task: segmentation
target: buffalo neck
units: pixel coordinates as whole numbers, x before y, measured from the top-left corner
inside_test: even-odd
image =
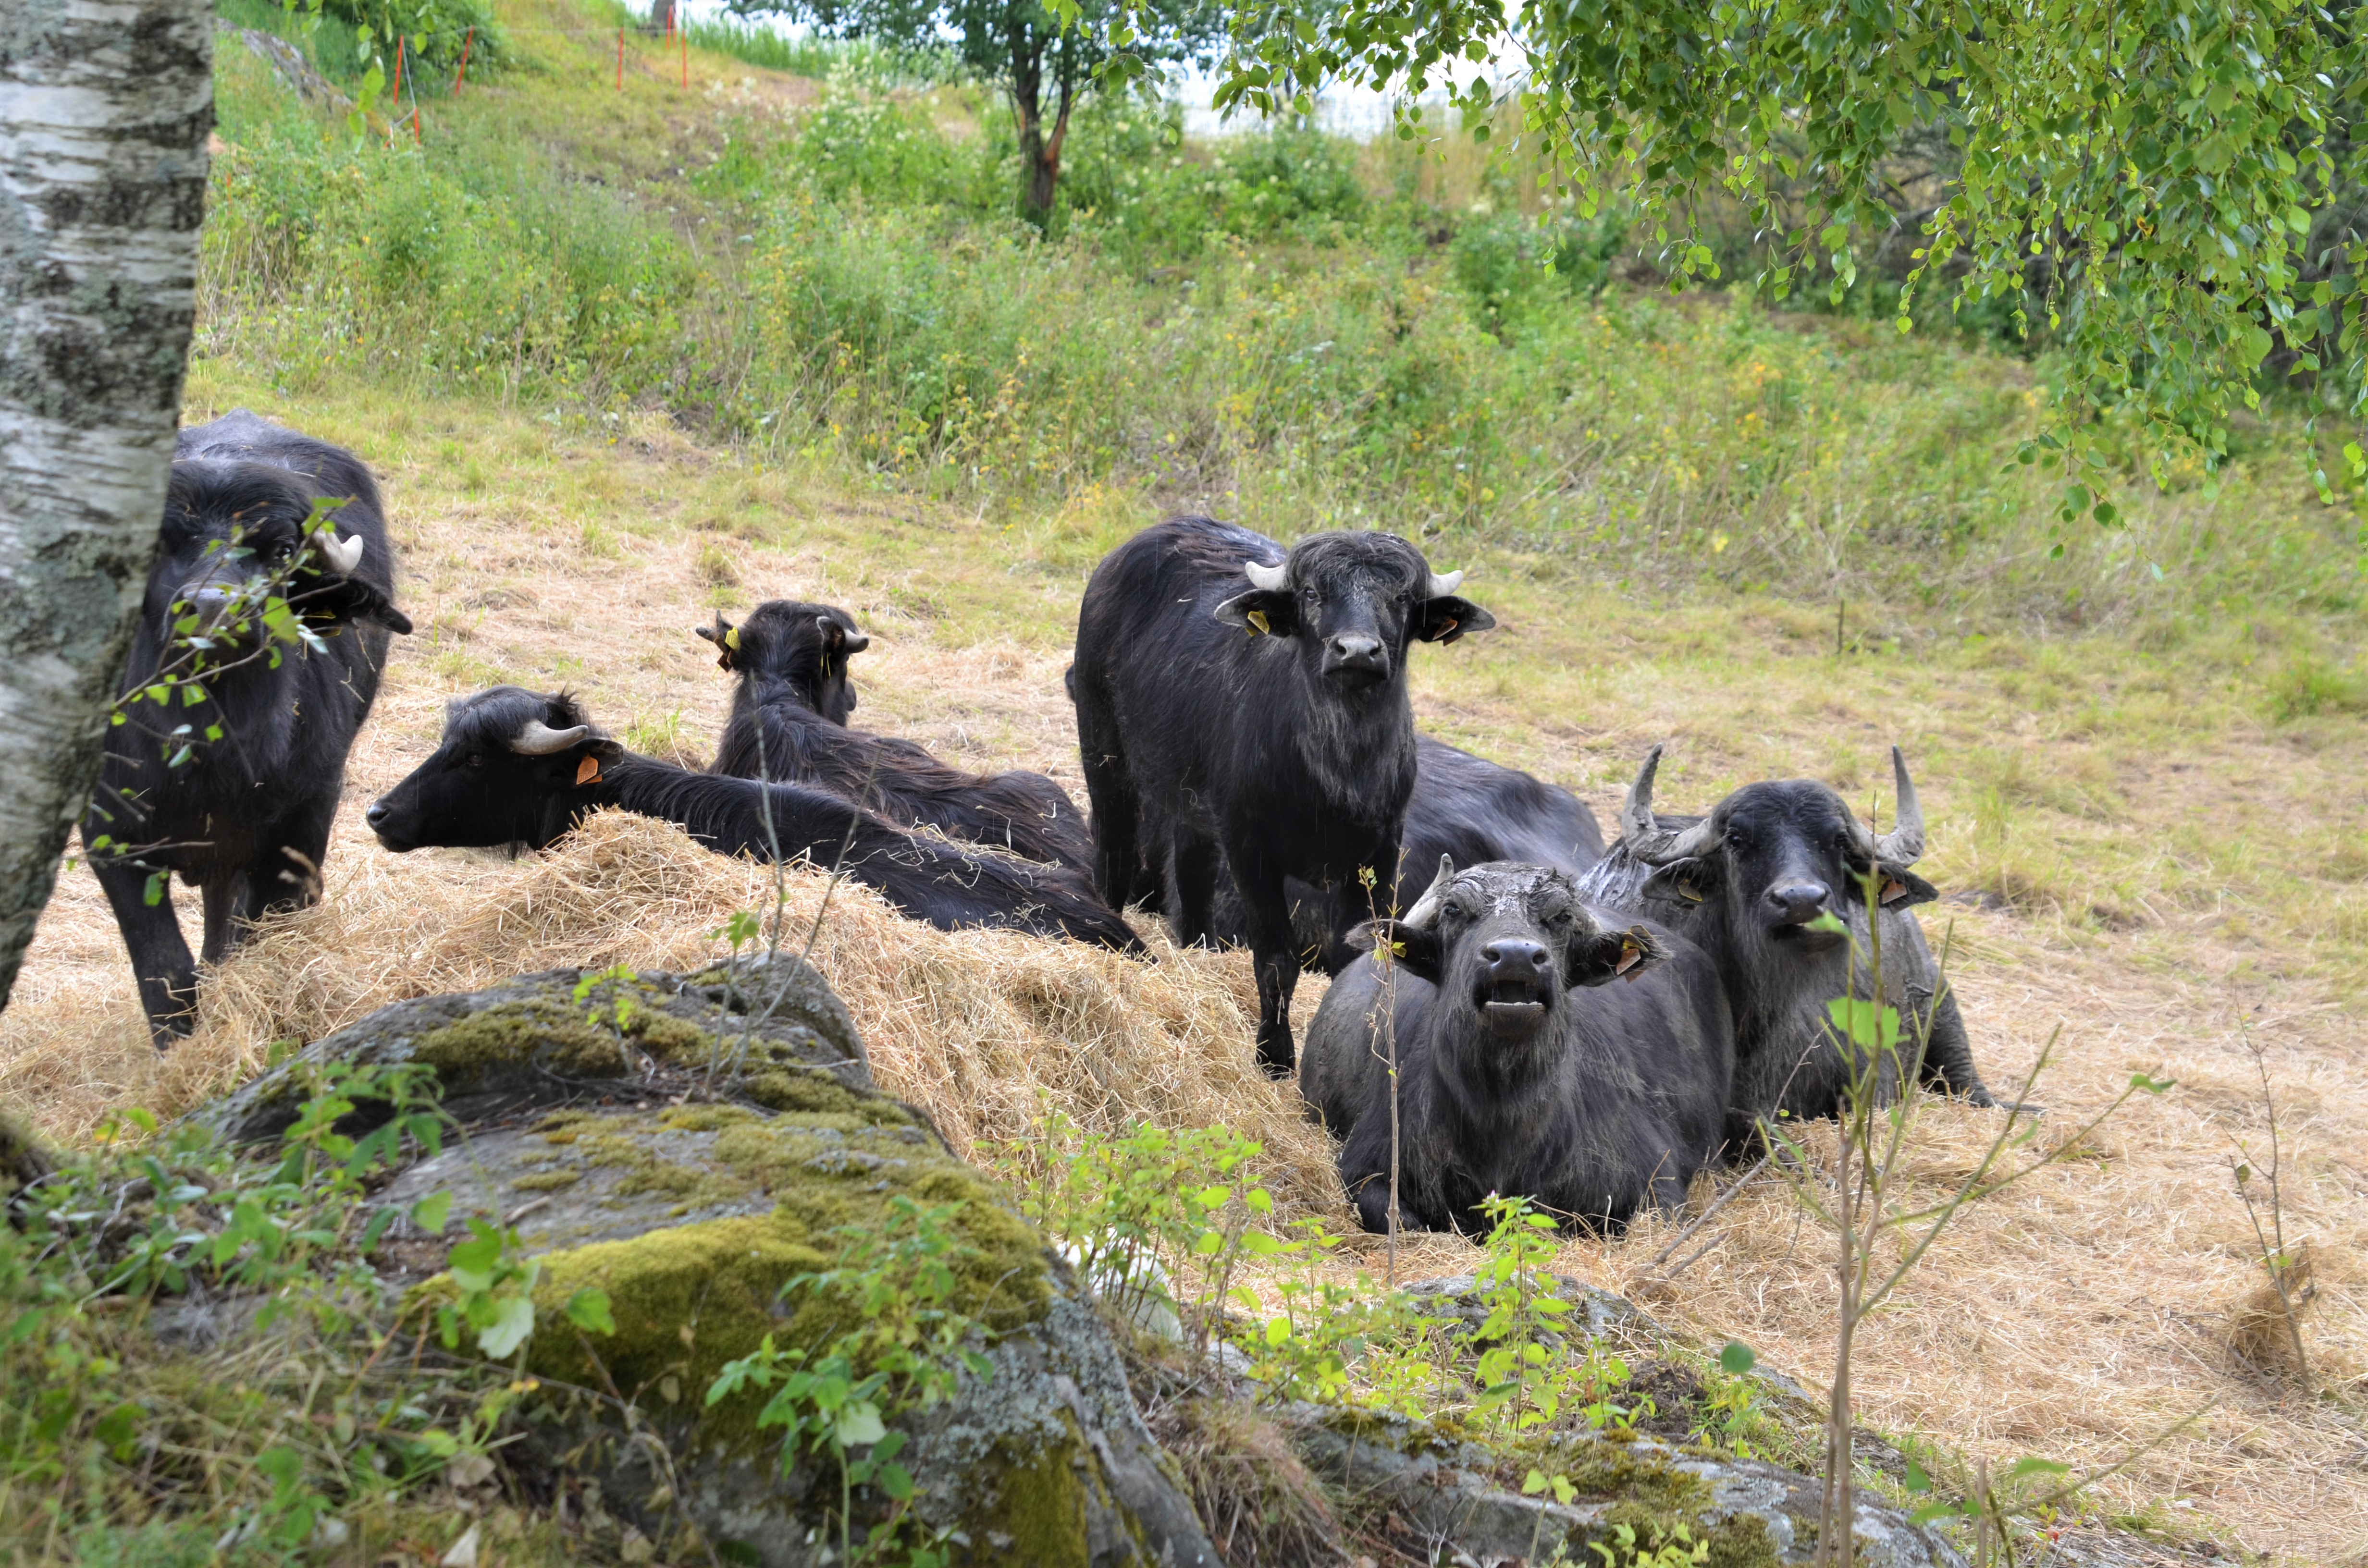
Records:
[[[1411,794],[1416,766],[1415,727],[1407,690],[1403,649],[1388,679],[1365,693],[1343,693],[1302,664],[1298,667],[1301,700],[1292,731],[1297,754],[1325,798],[1354,806],[1362,816],[1380,805],[1382,817],[1396,818]],[[1387,799],[1376,800],[1377,783]]]

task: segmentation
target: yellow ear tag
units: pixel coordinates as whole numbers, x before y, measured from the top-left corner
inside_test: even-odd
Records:
[[[578,786],[598,780],[599,776],[599,764],[597,757],[587,755],[580,762],[575,779]]]
[[[724,646],[736,652],[741,646],[739,631],[736,626],[727,629],[723,639]]]
[[[1247,612],[1246,619],[1251,630],[1249,634],[1254,635],[1270,632],[1270,625],[1268,619],[1262,611],[1253,609]]]

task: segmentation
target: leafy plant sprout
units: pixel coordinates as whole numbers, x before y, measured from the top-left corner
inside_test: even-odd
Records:
[[[1846,937],[1851,945],[1853,994],[1828,1003],[1826,1034],[1849,1070],[1835,1121],[1835,1151],[1829,1165],[1808,1147],[1800,1125],[1763,1119],[1760,1133],[1804,1208],[1831,1228],[1837,1241],[1836,1351],[1827,1397],[1817,1563],[1846,1565],[1852,1561],[1855,1512],[1850,1379],[1857,1327],[1885,1302],[1961,1211],[2053,1164],[2138,1094],[2163,1094],[2173,1081],[2136,1072],[2116,1099],[2071,1136],[2001,1176],[1991,1175],[2008,1153],[2030,1146],[2039,1128],[2024,1108],[2061,1038],[2060,1026],[2048,1039],[2008,1109],[1998,1131],[1972,1172],[1937,1204],[1905,1209],[1896,1203],[1900,1158],[1922,1100],[1903,1087],[1920,1083],[1930,1011],[1916,1010],[1914,1029],[1904,1029],[1901,1013],[1882,995],[1881,871],[1875,867],[1861,880],[1865,934],[1828,911],[1810,927]],[[1899,1237],[1896,1261],[1882,1261],[1876,1244],[1888,1232]],[[1951,942],[1943,939],[1939,988],[1945,994]],[[1854,994],[1862,979],[1870,995]]]

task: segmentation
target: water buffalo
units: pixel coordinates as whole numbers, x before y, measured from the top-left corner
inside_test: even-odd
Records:
[[[99,782],[80,831],[126,943],[154,1039],[160,1047],[190,1030],[197,970],[170,899],[169,873],[199,887],[203,914],[202,960],[220,962],[259,915],[315,902],[347,756],[374,700],[393,633],[408,633],[412,623],[393,604],[394,562],[373,476],[354,454],[239,410],[178,435],[156,558],[131,651],[127,690],[158,686],[165,674],[194,674],[168,707],[134,699],[110,733]],[[304,630],[272,608],[277,597]],[[316,509],[338,502],[323,523]]]
[[[1346,1134],[1338,1166],[1365,1229],[1386,1230],[1391,1147],[1387,1058],[1393,1038],[1398,1060],[1400,1208],[1407,1226],[1473,1233],[1484,1226],[1478,1205],[1488,1194],[1527,1195],[1570,1224],[1616,1230],[1644,1206],[1680,1207],[1692,1176],[1720,1153],[1733,1064],[1730,1021],[1716,971],[1702,950],[1663,928],[1588,905],[1569,875],[1550,867],[1497,864],[1457,870],[1443,858],[1430,887],[1402,917],[1363,927],[1360,939],[1391,946],[1389,962],[1365,956],[1338,977],[1311,1025],[1300,1079],[1304,1096],[1331,1130]]]
[[[846,610],[833,606],[778,600],[758,605],[736,628],[719,614],[713,626],[696,630],[719,649],[719,665],[739,676],[712,773],[806,784],[841,795],[905,826],[929,826],[951,836],[997,846],[1027,858],[1090,872],[1090,841],[1085,818],[1055,781],[1029,770],[979,775],[952,767],[913,743],[846,727],[857,701],[848,662],[870,644]]]
[[[1713,956],[1736,1024],[1736,1056],[1732,1134],[1744,1139],[1760,1118],[1835,1115],[1850,1076],[1826,1005],[1838,997],[1871,994],[1867,967],[1852,957],[1870,944],[1866,887],[1874,888],[1884,999],[1899,1008],[1909,1042],[1921,1042],[1920,1081],[1984,1107],[1995,1104],[1975,1066],[1963,1018],[1910,909],[1937,896],[1934,888],[1909,869],[1925,847],[1924,820],[1903,755],[1892,748],[1897,801],[1894,830],[1879,835],[1858,820],[1842,796],[1824,783],[1805,780],[1756,782],[1736,790],[1703,817],[1656,814],[1651,802],[1661,747],[1655,746],[1626,798],[1619,840],[1580,885],[1588,899],[1617,908],[1651,911]],[[1830,914],[1849,929],[1814,929]]]
[[[1125,922],[1096,899],[1082,874],[1003,853],[910,833],[840,797],[796,784],[773,784],[700,773],[630,753],[597,728],[572,697],[499,687],[452,702],[438,750],[368,810],[366,820],[386,847],[399,853],[427,846],[547,847],[595,809],[611,807],[671,822],[716,852],[780,860],[803,856],[882,891],[900,911],[943,929],[988,925],[1093,942],[1126,952],[1142,946]]]
[[[1495,624],[1488,612],[1457,595],[1462,574],[1435,574],[1415,545],[1386,532],[1333,532],[1310,537],[1290,551],[1243,528],[1192,516],[1156,524],[1115,550],[1097,567],[1083,599],[1071,681],[1093,827],[1097,885],[1115,905],[1133,897],[1156,834],[1168,845],[1178,938],[1208,937],[1217,880],[1229,873],[1238,892],[1259,994],[1258,1059],[1270,1074],[1288,1074],[1295,1057],[1287,1011],[1298,971],[1286,882],[1292,877],[1335,892],[1334,935],[1387,907],[1417,759],[1406,665],[1413,642],[1449,642]]]

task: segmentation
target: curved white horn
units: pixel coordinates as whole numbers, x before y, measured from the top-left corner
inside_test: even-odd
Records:
[[[1255,588],[1266,591],[1281,591],[1288,585],[1288,570],[1286,565],[1267,566],[1253,561],[1245,562],[1245,573]]]
[[[1454,572],[1443,574],[1433,573],[1429,574],[1425,596],[1430,598],[1443,597],[1454,594],[1460,586],[1465,574],[1459,570]]]
[[[1621,811],[1621,846],[1640,861],[1656,866],[1696,856],[1708,847],[1713,840],[1709,818],[1679,833],[1659,828],[1652,809],[1654,781],[1664,747],[1657,743],[1650,750]]]
[[[581,724],[565,729],[553,729],[539,720],[529,720],[508,743],[512,751],[528,756],[547,756],[564,750],[590,733],[591,725]]]
[[[332,530],[324,529],[318,537],[319,549],[324,561],[337,574],[349,574],[359,565],[366,544],[360,535],[340,540]]]
[[[1401,923],[1413,929],[1428,929],[1434,925],[1442,907],[1445,894],[1456,875],[1451,857],[1442,853],[1433,883],[1401,919]]]
[[[1895,828],[1874,839],[1874,857],[1901,867],[1914,863],[1925,849],[1925,826],[1923,815],[1901,748],[1895,744],[1892,749],[1896,795]]]

